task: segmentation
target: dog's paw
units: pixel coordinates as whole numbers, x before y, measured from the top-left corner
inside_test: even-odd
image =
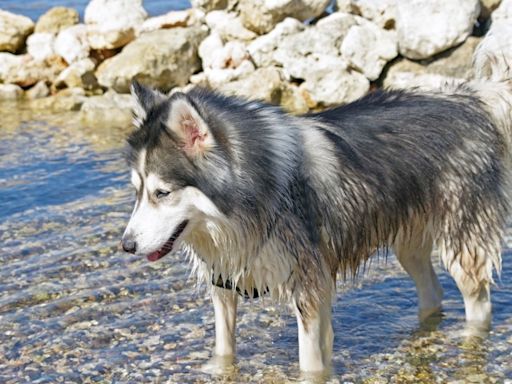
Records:
[[[234,360],[234,356],[216,356],[214,355],[208,362],[201,366],[201,371],[208,374],[217,376],[221,375],[223,376],[232,374],[235,370]]]

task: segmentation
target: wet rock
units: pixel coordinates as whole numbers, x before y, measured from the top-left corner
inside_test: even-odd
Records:
[[[206,35],[206,30],[201,27],[191,27],[189,28],[177,28],[166,30],[160,30],[143,34],[136,40],[125,47],[121,53],[103,62],[98,69],[96,74],[100,84],[108,88],[112,88],[118,92],[124,93],[129,92],[130,80],[135,79],[147,85],[167,91],[173,87],[185,85],[192,74],[202,67],[197,52],[200,42]]]
[[[78,23],[79,19],[79,14],[75,9],[63,7],[54,7],[49,10],[44,14],[40,17],[35,26],[35,33],[49,33],[56,34],[60,31],[74,25]]]
[[[17,100],[23,97],[23,89],[20,87],[14,84],[0,84],[0,102],[4,100]]]
[[[219,34],[224,41],[235,40],[250,41],[258,36],[252,31],[244,27],[241,20],[236,13],[224,11],[213,11],[206,14],[205,21],[209,28]]]
[[[49,88],[44,81],[39,81],[39,82],[25,92],[25,97],[30,100],[32,100],[41,98],[46,97],[50,94],[50,90]]]
[[[470,79],[473,75],[472,59],[476,48],[482,38],[470,37],[463,44],[458,47],[451,49],[436,56],[431,59],[419,61],[413,61],[403,58],[392,63],[389,67],[386,72],[384,83],[388,86],[396,82],[395,77],[407,78],[411,75],[398,75],[401,73],[411,73],[417,75],[429,74],[466,79]]]
[[[397,26],[399,50],[401,54],[410,59],[425,59],[461,43],[470,35],[479,12],[479,0],[455,0],[451,1],[433,0],[428,2],[420,0],[411,0],[409,1],[398,1],[397,6]]]
[[[375,24],[361,20],[359,25],[351,27],[343,41],[341,48],[342,56],[347,59],[351,66],[365,75],[370,80],[376,80],[380,75],[385,64],[398,55],[397,48],[396,33],[382,29]]]
[[[37,61],[43,61],[55,55],[54,44],[55,40],[55,36],[51,33],[42,32],[44,33],[35,33],[29,36],[26,41],[27,47],[27,52]]]
[[[288,17],[296,18],[303,21],[309,19],[315,18],[323,13],[329,3],[329,0],[294,0],[268,1],[262,2],[258,0],[240,0],[238,5],[240,10],[241,18],[245,27],[259,34],[263,34],[272,30],[276,24]]]
[[[274,64],[275,62],[273,58],[275,52],[285,36],[297,33],[305,29],[305,25],[296,19],[291,18],[287,18],[277,24],[273,30],[266,34],[259,37],[249,44],[247,48],[253,60],[258,67],[268,66]]]
[[[70,89],[65,89],[52,96],[36,99],[31,101],[31,108],[55,112],[72,111],[78,111],[87,98],[83,89],[79,88],[68,88]]]
[[[361,16],[373,22],[382,28],[389,29],[394,29],[396,22],[396,6],[397,0],[352,0],[345,2],[349,2],[350,12]]]
[[[135,38],[135,29],[140,26],[147,17],[147,13],[142,6],[142,0],[92,0],[85,9],[85,21],[90,46],[95,49],[112,49],[124,46]]]
[[[119,94],[113,91],[108,91],[103,95],[90,97],[85,100],[80,110],[80,119],[87,124],[96,125],[106,125],[125,126],[131,124],[133,101],[131,95],[123,94]]]
[[[90,59],[88,58],[75,62],[61,72],[55,80],[54,85],[57,88],[70,88],[79,87],[87,90],[91,90],[98,87],[99,85],[94,73],[95,67],[95,63]]]
[[[0,51],[5,51],[14,53],[20,50],[25,44],[26,37],[34,30],[34,23],[27,17],[11,13],[0,9]]]
[[[87,28],[83,23],[63,30],[58,33],[54,46],[55,53],[64,59],[69,64],[70,64],[78,60],[89,58],[90,48],[87,36]]]
[[[137,36],[143,33],[154,31],[160,29],[166,29],[178,27],[186,27],[201,23],[204,19],[205,15],[201,10],[195,9],[187,9],[189,10],[176,11],[172,11],[166,14],[159,16],[149,18],[146,20],[138,27],[136,32]]]

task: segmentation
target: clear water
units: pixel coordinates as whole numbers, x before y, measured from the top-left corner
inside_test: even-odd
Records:
[[[179,255],[169,255],[156,263],[119,252],[118,244],[130,211],[133,198],[122,153],[128,128],[83,126],[75,113],[42,116],[12,105],[3,104],[0,110],[0,383],[110,382],[120,383],[163,382],[260,382],[279,383],[299,380],[295,318],[287,308],[276,306],[268,299],[242,303],[239,310],[238,341],[238,358],[233,370],[219,376],[205,374],[200,367],[210,359],[213,345],[213,313],[208,299],[203,292],[195,289],[185,260]],[[504,253],[503,279],[494,290],[494,322],[492,331],[486,338],[467,340],[460,335],[464,315],[461,298],[447,273],[439,272],[445,292],[444,318],[430,329],[420,328],[416,318],[416,300],[413,284],[393,259],[374,261],[367,274],[356,282],[340,283],[334,313],[335,344],[333,374],[325,380],[332,382],[399,383],[465,382],[504,383],[512,378],[512,252]]]
[[[82,20],[83,18],[85,8],[90,0],[5,0],[0,0],[0,9],[15,13],[24,15],[31,18],[32,20],[36,20],[44,13],[52,7],[61,6],[71,7],[78,11]],[[190,3],[189,0],[144,0],[143,5],[150,16],[160,15],[172,10],[185,9],[190,7]]]

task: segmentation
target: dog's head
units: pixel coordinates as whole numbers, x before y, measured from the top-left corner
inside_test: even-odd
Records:
[[[229,162],[220,142],[221,133],[215,133],[211,126],[211,118],[197,104],[192,97],[182,93],[177,93],[169,97],[136,83],[132,83],[132,94],[135,100],[134,116],[136,129],[128,139],[128,159],[131,169],[131,180],[136,192],[136,201],[134,209],[122,239],[123,249],[128,252],[146,255],[149,261],[158,260],[174,249],[190,235],[194,228],[210,218],[222,216],[222,208],[212,201],[211,195],[222,196],[223,175],[229,171]]]

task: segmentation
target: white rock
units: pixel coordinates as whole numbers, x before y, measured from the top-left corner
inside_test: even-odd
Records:
[[[0,9],[0,51],[17,52],[24,46],[26,38],[34,29],[34,22],[27,17],[11,13]]]
[[[79,18],[79,14],[75,9],[63,7],[54,7],[49,10],[39,18],[35,26],[35,33],[51,33],[55,35],[60,31],[74,25],[78,24]]]
[[[210,87],[216,88],[226,83],[245,77],[256,70],[252,62],[248,60],[244,60],[235,68],[223,68],[225,69],[217,68],[205,69],[205,73],[207,81]]]
[[[367,78],[358,72],[352,71],[352,72],[342,69],[334,68],[325,75],[314,80],[307,80],[298,87],[309,96],[306,97],[314,103],[310,107],[318,106],[325,107],[334,106],[347,103],[355,100],[361,97],[367,93],[369,89],[369,82]]]
[[[89,57],[90,48],[87,36],[87,28],[83,23],[63,30],[58,34],[54,45],[55,53],[64,59],[69,64],[82,59]]]
[[[287,18],[277,24],[273,30],[266,34],[259,37],[249,44],[247,49],[255,63],[258,67],[269,66],[275,63],[273,59],[273,55],[285,36],[287,36],[304,30],[305,28],[304,24],[296,19],[291,18]]]
[[[356,25],[358,19],[354,16],[347,13],[335,12],[328,16],[319,20],[315,27],[317,31],[328,36],[333,39],[335,45],[338,47],[346,36],[349,30],[352,26]]]
[[[86,89],[91,89],[97,86],[97,80],[94,74],[95,64],[91,59],[87,58],[73,63],[61,72],[55,80],[54,83],[55,87],[60,88],[66,87],[71,88],[78,87]]]
[[[85,99],[80,109],[80,117],[86,124],[94,124],[110,126],[125,126],[131,123],[132,117],[133,99],[131,95],[125,94],[118,94],[110,89],[105,95],[89,97]]]
[[[0,82],[9,82],[13,75],[17,70],[19,68],[24,64],[22,63],[28,59],[24,56],[20,55],[15,55],[10,53],[6,53],[0,52]]]
[[[176,11],[172,11],[166,14],[149,18],[146,20],[137,28],[136,33],[137,36],[142,33],[149,32],[160,29],[166,29],[178,27],[185,27],[203,22],[206,14],[201,10],[192,8],[191,9]]]
[[[49,88],[44,81],[39,81],[39,82],[35,84],[35,85],[25,92],[26,98],[30,100],[32,100],[42,98],[47,96],[51,93]]]
[[[200,43],[198,50],[198,54],[202,61],[203,68],[212,68],[214,59],[216,52],[221,51],[224,45],[223,41],[221,37],[217,32],[213,31]]]
[[[329,4],[330,0],[273,0],[269,1],[253,0],[239,0],[239,7],[242,20],[245,27],[258,33],[263,34],[272,30],[276,24],[288,17],[296,18],[303,21],[314,18],[321,15]]]
[[[400,0],[397,4],[397,25],[399,50],[402,55],[412,59],[422,59],[430,57],[462,42],[470,35],[479,12],[479,0],[432,0],[428,1],[422,0]]]
[[[492,21],[494,22],[502,20],[505,20],[512,19],[512,0],[503,0],[499,6],[492,14]]]
[[[224,11],[211,11],[205,17],[205,21],[209,28],[219,34],[224,41],[235,40],[249,41],[257,37],[255,33],[249,30],[244,27],[240,18],[235,13]]]
[[[135,38],[135,29],[140,26],[147,17],[147,13],[142,6],[142,0],[91,0],[85,10],[85,22],[90,46],[94,49],[112,49],[124,46]]]
[[[341,46],[341,52],[343,57],[348,60],[352,67],[361,72],[370,80],[376,80],[380,75],[385,64],[398,55],[397,48],[396,33],[382,29],[370,22],[366,22],[359,25],[353,26],[349,31]]]
[[[55,55],[54,44],[55,40],[55,36],[51,33],[34,33],[27,38],[27,52],[37,61],[43,61]]]
[[[241,63],[249,58],[249,54],[244,44],[236,41],[231,41],[226,43],[223,47],[213,53],[212,57],[211,66],[213,68],[221,69],[228,68],[237,68]]]
[[[281,101],[282,92],[285,85],[282,73],[280,69],[273,67],[264,67],[253,72],[246,77],[235,81],[219,84],[216,88],[225,94],[240,96],[254,100],[263,100],[275,104],[279,104]]]
[[[129,92],[130,83],[134,78],[147,85],[167,91],[176,86],[184,86],[192,74],[202,67],[197,52],[199,45],[206,35],[207,31],[202,27],[179,28],[160,30],[142,34],[139,38],[128,45],[117,55],[104,61],[97,70],[96,75],[100,84],[122,93]]]
[[[23,95],[23,89],[20,87],[14,84],[0,84],[0,101],[5,100],[15,100],[20,99]]]
[[[437,91],[442,90],[448,85],[455,84],[461,84],[467,81],[463,79],[450,77],[436,74],[431,74],[427,73],[421,74],[409,72],[397,72],[391,76],[387,76],[384,82],[384,87],[394,89],[410,89],[435,90]]]
[[[474,63],[475,73],[477,78],[491,78],[496,81],[510,81],[510,63],[512,63],[512,25],[511,20],[500,19],[493,22],[489,31],[476,49],[474,56]]]
[[[380,27],[387,29],[394,29],[396,22],[396,6],[397,0],[351,0],[351,11],[354,13],[372,21]]]

